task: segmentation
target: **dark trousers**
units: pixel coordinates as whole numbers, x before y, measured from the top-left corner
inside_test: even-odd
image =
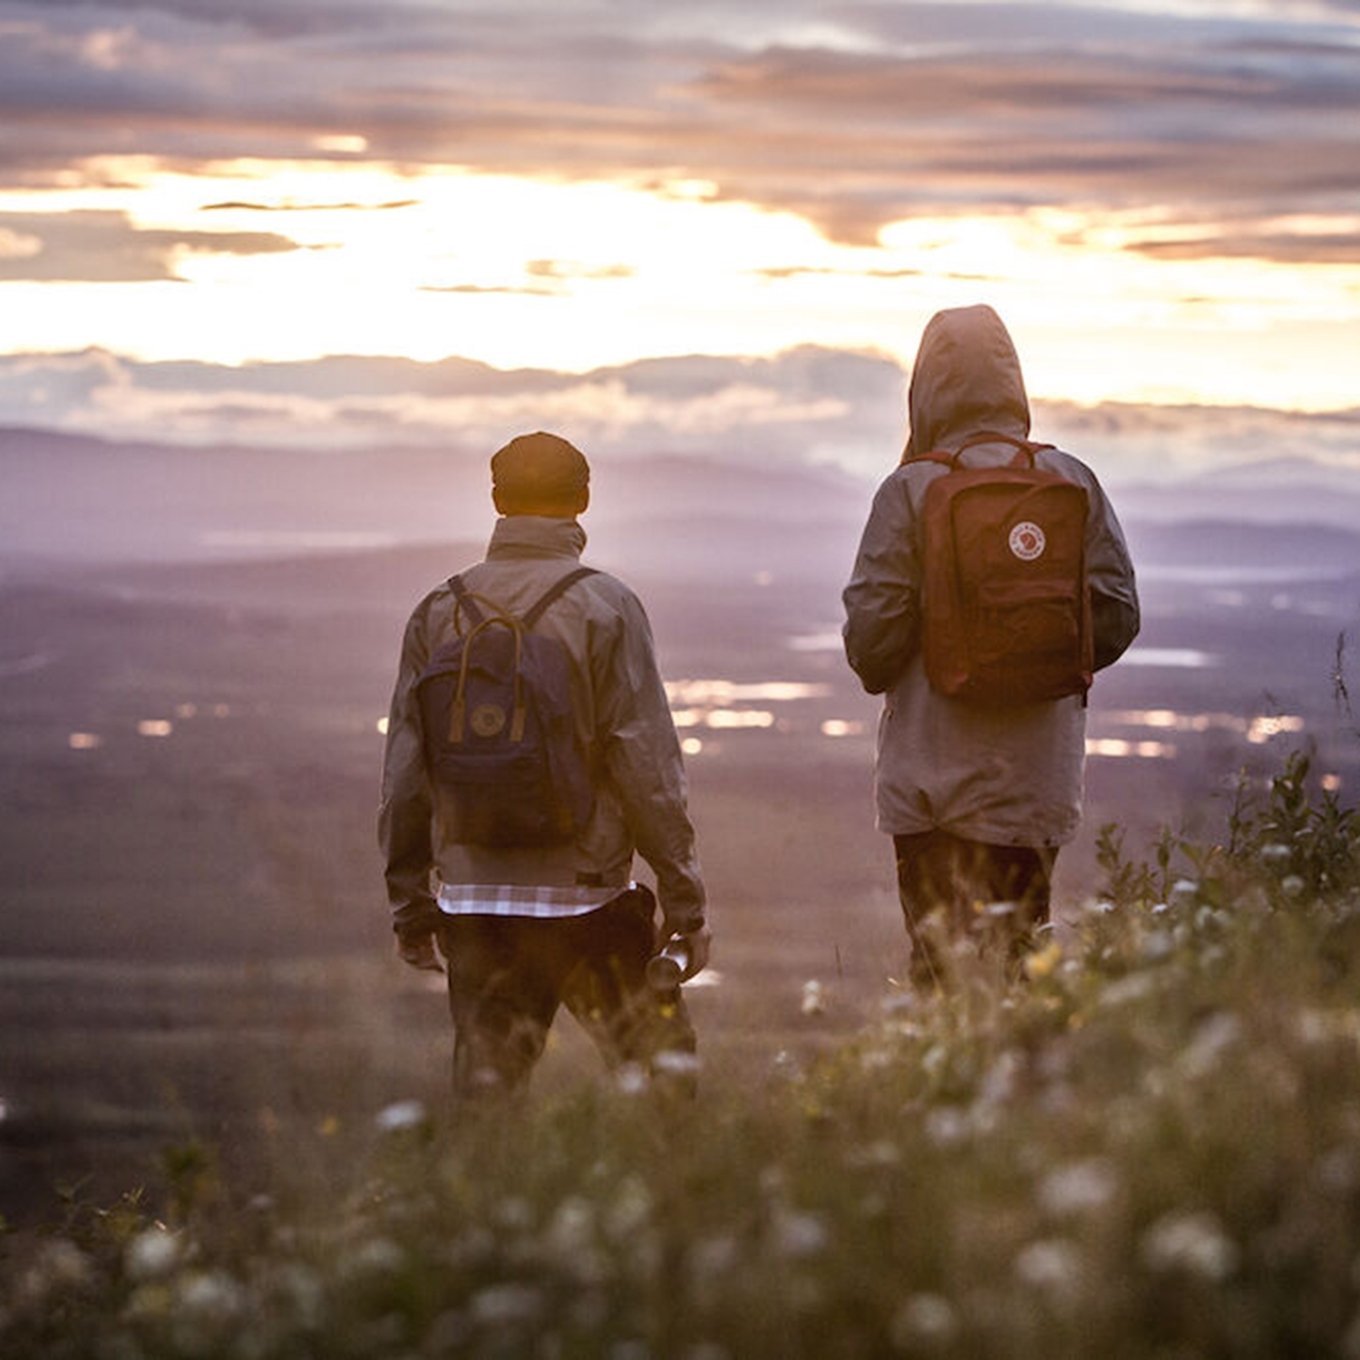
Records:
[[[924,924],[936,912],[951,937],[970,936],[989,948],[1002,950],[1012,971],[1034,944],[1034,932],[1049,921],[1052,876],[1058,849],[995,845],[968,840],[938,829],[923,833],[894,836],[899,895],[912,948],[911,973],[917,983],[939,985],[945,976],[938,950]]]
[[[645,888],[626,892],[601,908],[577,917],[546,919],[476,915],[445,917],[440,928],[440,947],[447,960],[450,1010],[455,1031],[453,1082],[455,1100],[520,1091],[527,1083],[560,1005],[564,1005],[590,1035],[610,1069],[630,1061],[650,1068],[660,1053],[694,1054],[696,1037],[679,989],[659,994],[646,984],[645,968],[655,944],[653,895]],[[670,1084],[693,1086],[692,1069]]]

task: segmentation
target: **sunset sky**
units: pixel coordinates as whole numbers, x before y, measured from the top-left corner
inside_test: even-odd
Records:
[[[1360,367],[1360,5],[1353,0],[1130,0],[1126,3],[808,3],[803,0],[690,0],[678,5],[601,0],[0,0],[0,421],[177,437],[346,437],[393,422],[416,438],[438,427],[515,428],[543,409],[558,425],[713,436],[821,421],[897,391],[924,322],[939,307],[989,300],[1015,333],[1032,395],[1061,409],[1224,406],[1353,424]],[[419,361],[419,365],[317,362],[340,355]]]

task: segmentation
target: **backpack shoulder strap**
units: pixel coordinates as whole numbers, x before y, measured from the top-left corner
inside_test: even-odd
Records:
[[[523,627],[527,630],[532,628],[547,609],[568,589],[579,580],[591,575],[598,574],[595,568],[579,566],[555,582],[522,616]]]
[[[484,622],[484,616],[474,597],[459,574],[455,574],[447,582],[455,597],[455,633],[457,629],[457,614],[460,609],[465,611],[474,627]]]

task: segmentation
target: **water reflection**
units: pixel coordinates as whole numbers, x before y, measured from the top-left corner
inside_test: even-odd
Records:
[[[1208,669],[1218,666],[1218,656],[1197,649],[1142,647],[1135,646],[1122,656],[1120,665],[1182,669]]]
[[[672,710],[672,721],[677,728],[687,728],[701,726],[717,729],[756,728],[769,728],[775,726],[775,715],[768,710],[687,708]]]
[[[821,697],[831,694],[831,687],[823,683],[791,682],[784,681],[738,682],[722,679],[683,679],[665,684],[667,696],[672,705],[720,707],[740,702],[786,702]]]
[[[1116,738],[1087,738],[1085,745],[1087,756],[1121,758],[1174,759],[1179,752],[1174,744],[1151,740],[1134,741]]]
[[[1264,744],[1276,736],[1297,734],[1305,729],[1304,719],[1297,715],[1257,715],[1250,718],[1222,712],[1187,714],[1165,709],[1117,710],[1105,715],[1107,721],[1115,725],[1139,727],[1191,733],[1202,733],[1219,730],[1242,736],[1251,744]]]

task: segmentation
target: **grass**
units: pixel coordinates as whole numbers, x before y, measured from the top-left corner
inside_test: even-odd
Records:
[[[1100,836],[1104,890],[1069,937],[1044,941],[1013,983],[963,942],[952,947],[950,985],[937,996],[890,990],[872,1022],[796,1070],[773,1055],[762,1077],[706,1071],[701,1099],[688,1105],[626,1073],[446,1126],[413,1101],[377,1109],[369,1127],[285,1132],[266,1185],[236,1183],[211,1146],[188,1139],[164,1150],[162,1191],[131,1190],[115,1204],[89,1204],[74,1190],[46,1230],[11,1239],[0,1302],[0,1352],[9,1357],[326,1357],[678,1357],[685,1360],[761,1357],[985,1356],[1240,1357],[1360,1355],[1360,821],[1293,757],[1265,790],[1243,790],[1216,845],[1163,836],[1145,861],[1127,854],[1115,827]]]

